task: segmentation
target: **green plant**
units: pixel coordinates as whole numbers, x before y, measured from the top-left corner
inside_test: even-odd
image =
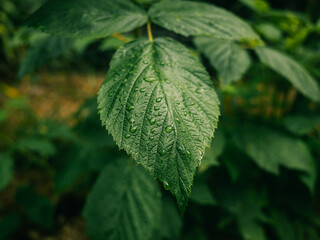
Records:
[[[261,223],[275,225],[274,235],[281,239],[286,239],[279,221],[294,233],[294,225],[303,225],[303,222],[289,222],[287,214],[276,210],[281,207],[282,202],[264,196],[270,194],[270,186],[257,190],[254,183],[246,184],[245,168],[252,169],[255,180],[259,183],[263,177],[273,180],[273,175],[279,175],[281,167],[297,171],[296,175],[311,193],[315,192],[317,171],[315,165],[314,156],[319,157],[319,114],[317,105],[320,101],[320,89],[317,81],[302,64],[282,51],[286,51],[298,57],[301,51],[319,47],[312,41],[309,48],[303,45],[309,34],[318,34],[320,27],[292,13],[273,11],[266,1],[241,1],[255,12],[256,22],[251,26],[233,14],[211,4],[188,1],[138,1],[134,4],[128,0],[109,1],[105,0],[88,1],[80,0],[52,1],[47,2],[27,20],[27,25],[51,35],[44,38],[30,49],[19,72],[19,78],[32,71],[48,60],[71,48],[75,42],[72,38],[98,39],[103,38],[117,38],[121,46],[113,56],[107,76],[98,93],[98,110],[102,122],[120,149],[124,149],[131,159],[120,157],[108,162],[88,198],[84,211],[88,234],[94,239],[153,239],[160,228],[160,222],[172,217],[177,230],[181,227],[180,219],[166,194],[152,178],[159,180],[165,190],[169,190],[175,196],[180,212],[184,212],[190,198],[201,205],[216,205],[218,201],[222,210],[228,212],[219,223],[221,228],[235,220],[244,239],[267,239]],[[186,37],[192,37],[193,44],[199,51],[194,51],[175,40],[165,37],[154,38],[150,25],[155,23],[161,31],[167,30]],[[199,52],[203,53],[216,71],[219,82],[215,81],[218,97],[210,76],[201,62]],[[158,238],[174,238],[178,235],[165,223],[163,233],[158,234]],[[301,226],[301,236],[313,236],[315,229]],[[264,109],[265,113],[255,114],[255,98],[264,94],[268,96],[256,104],[260,111]],[[209,167],[219,165],[219,156],[228,174]],[[248,101],[242,109],[240,104],[233,108],[231,102],[239,98],[239,102]],[[216,138],[211,143],[221,110],[222,114]],[[118,34],[135,31],[135,40]],[[145,24],[147,28],[148,39],[138,33]],[[268,204],[274,206],[267,215],[261,210]],[[318,224],[311,213],[307,218],[314,226]],[[318,78],[317,65],[309,69]],[[194,190],[191,195],[194,176],[198,170]],[[306,108],[310,101],[315,104],[314,110]],[[301,105],[296,112],[291,111],[294,104]],[[145,168],[151,177],[139,166],[134,165],[133,161]],[[239,82],[245,76],[253,81]],[[282,81],[286,78],[291,85]],[[224,109],[219,110],[221,101]],[[212,176],[217,180],[212,184]],[[281,182],[278,186],[288,186]],[[273,93],[267,89],[276,89]],[[300,127],[295,125],[301,121]],[[278,117],[289,115],[282,119]]]

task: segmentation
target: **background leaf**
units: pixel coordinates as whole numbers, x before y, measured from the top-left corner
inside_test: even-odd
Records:
[[[46,36],[32,45],[27,51],[25,56],[20,66],[17,77],[19,79],[30,73],[32,73],[38,68],[47,62],[57,57],[72,47],[74,40],[72,39],[65,38],[53,36]]]
[[[306,97],[314,101],[319,102],[320,100],[320,90],[319,86],[314,78],[310,75],[306,69],[294,60],[288,56],[276,50],[270,48],[264,47],[260,47],[256,49],[256,52],[263,63],[288,80]]]
[[[181,210],[185,208],[190,194],[194,173],[202,158],[205,147],[209,145],[218,120],[219,112],[219,103],[209,77],[201,63],[181,44],[171,39],[159,38],[153,43],[146,40],[140,40],[125,45],[117,51],[111,62],[107,78],[100,89],[98,97],[100,116],[103,124],[112,135],[120,148],[124,148],[137,162],[149,170],[153,176],[161,180],[164,184],[165,188],[170,190],[176,197]]]
[[[201,171],[208,168],[208,167],[221,165],[220,164],[218,160],[218,157],[222,154],[225,147],[226,142],[224,134],[221,129],[222,128],[218,128],[215,133],[215,136],[211,143],[211,146],[207,149],[203,158],[201,162],[200,168],[199,168]]]
[[[284,126],[292,133],[301,136],[309,134],[314,130],[320,130],[320,115],[316,115],[308,116],[304,115],[300,114],[302,115],[295,115],[287,116],[284,120]]]
[[[158,226],[158,228],[154,233],[151,239],[154,240],[172,240],[179,239],[180,234],[182,229],[183,222],[182,221],[182,217],[179,212],[174,200],[168,196],[164,195],[162,201],[162,213],[161,222]]]
[[[244,189],[239,186],[233,185],[226,188],[220,186],[217,190],[217,196],[219,200],[223,207],[233,214],[236,220],[241,234],[244,240],[265,240],[267,239],[265,235],[263,227],[258,223],[265,220],[265,215],[262,210],[266,203],[265,197],[259,192],[252,191],[252,189]]]
[[[259,12],[265,12],[271,9],[267,1],[263,0],[240,0],[240,2],[254,11]]]
[[[4,189],[8,184],[11,180],[13,175],[13,165],[14,165],[13,161],[9,156],[2,154],[0,154],[0,191]]]
[[[188,1],[168,1],[154,4],[149,11],[149,15],[152,21],[153,22],[167,29],[186,36],[191,36],[208,35],[217,38],[242,41],[249,40],[258,44],[262,43],[259,37],[251,28],[251,27],[242,20],[233,14],[225,10],[210,4]]]
[[[21,225],[22,220],[20,214],[16,213],[12,213],[8,215],[7,215],[0,219],[0,240],[4,240],[9,238],[8,237],[16,231],[18,230],[18,229]]]
[[[128,159],[119,159],[110,163],[102,172],[88,197],[84,212],[84,216],[87,223],[87,231],[93,240],[102,240],[106,239],[115,240],[146,240],[150,238],[160,219],[161,215],[161,193],[156,183],[142,167],[135,166],[133,161],[128,161]]]
[[[222,86],[229,84],[235,81],[240,80],[243,75],[248,69],[251,63],[251,59],[246,51],[233,41],[229,40],[225,40],[217,39],[210,37],[195,37],[194,42],[198,49],[209,59],[212,66],[217,70],[220,82]]]
[[[207,183],[204,179],[197,179],[194,181],[194,185],[192,190],[191,199],[194,202],[204,205],[216,205],[217,203],[216,199],[214,198],[213,194],[210,189],[209,185]]]
[[[103,37],[111,35],[114,33],[127,32],[132,30],[146,23],[147,18],[146,14],[143,10],[136,6],[128,0],[119,0],[115,1],[103,0],[96,0],[91,2],[84,0],[70,0],[66,1],[62,0],[48,0],[41,8],[32,15],[31,15],[27,21],[27,25],[52,34],[56,34],[69,37],[84,37],[88,38],[95,37]]]
[[[19,188],[16,194],[16,199],[17,203],[21,206],[23,210],[30,220],[37,224],[42,226],[46,228],[51,228],[53,224],[54,207],[52,202],[46,197],[38,194],[35,192],[34,188],[30,186],[25,186],[27,187],[23,187]]]
[[[316,173],[313,158],[307,146],[302,141],[275,130],[258,125],[245,125],[235,131],[234,138],[236,145],[252,158],[259,167],[274,174],[279,174],[280,166],[283,166],[287,168],[302,171],[307,175],[301,175],[301,179],[311,191],[313,191],[316,178]]]

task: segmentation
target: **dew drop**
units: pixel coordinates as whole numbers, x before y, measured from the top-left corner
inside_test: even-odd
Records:
[[[158,112],[158,116],[162,116],[163,113],[162,112]]]
[[[132,118],[128,121],[131,123],[135,123],[135,119]]]
[[[159,102],[157,103],[161,102],[162,98],[163,97],[160,97],[156,99],[156,102]]]
[[[165,130],[166,130],[167,133],[169,133],[173,131],[173,130],[172,126],[167,126]]]
[[[199,94],[203,91],[202,90],[201,88],[197,88],[195,92],[198,94]]]
[[[167,181],[163,181],[164,186],[165,190],[169,190],[170,188],[170,187]]]
[[[157,111],[161,108],[159,106],[155,106],[154,109],[156,111]]]
[[[190,151],[187,150],[186,152],[188,157],[192,156],[191,155]]]
[[[145,64],[148,64],[148,61],[147,60],[143,60],[144,65]]]
[[[133,107],[132,105],[128,107],[129,112],[130,111],[134,110],[134,105]]]
[[[146,91],[146,89],[145,88],[141,88],[140,91],[142,93]]]
[[[150,124],[153,125],[156,123],[156,119],[154,118],[153,118],[149,120]]]
[[[132,133],[135,133],[137,129],[137,127],[136,126],[132,126],[130,129],[131,134]]]
[[[176,118],[176,121],[179,123],[181,123],[181,120],[178,118]]]
[[[125,134],[125,138],[128,139],[132,136],[129,134]]]
[[[152,136],[148,138],[150,139],[148,140],[153,141],[154,139],[154,137]]]
[[[157,80],[157,78],[153,77],[144,77],[144,80],[147,82],[153,82]]]

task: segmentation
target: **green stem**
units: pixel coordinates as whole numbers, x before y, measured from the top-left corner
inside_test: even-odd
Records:
[[[148,36],[151,43],[153,43],[154,42],[151,29],[151,25],[150,21],[148,21],[147,26],[148,32]]]

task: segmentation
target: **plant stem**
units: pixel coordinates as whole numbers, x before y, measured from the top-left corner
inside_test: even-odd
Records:
[[[113,36],[113,37],[120,40],[121,41],[125,42],[123,43],[127,43],[131,40],[126,37],[120,34],[116,33],[111,35]]]
[[[153,43],[153,38],[151,30],[151,25],[150,21],[148,21],[147,26],[148,32],[148,36],[151,43]]]

